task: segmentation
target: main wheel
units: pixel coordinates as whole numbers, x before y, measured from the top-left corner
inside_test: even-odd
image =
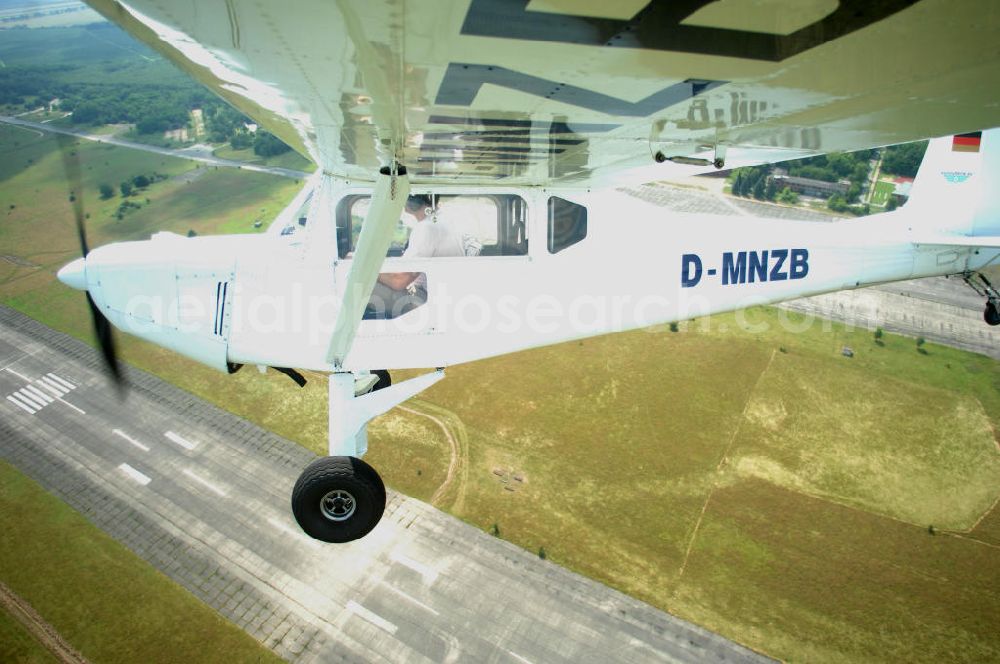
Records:
[[[994,326],[1000,324],[1000,312],[995,302],[991,301],[988,301],[984,311],[984,319],[987,324]]]
[[[359,539],[372,530],[379,521],[384,511],[386,499],[385,487],[377,472],[369,465],[360,459],[353,457],[323,457],[310,464],[299,477],[292,492],[292,509],[297,522],[306,534],[318,540],[334,543],[341,543]]]

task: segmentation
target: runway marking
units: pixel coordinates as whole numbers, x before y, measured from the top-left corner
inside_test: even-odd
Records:
[[[419,562],[401,553],[394,551],[390,554],[391,560],[411,569],[421,575],[424,579],[425,583],[430,584],[437,579],[439,572],[427,565]]]
[[[35,381],[36,385],[39,385],[58,398],[69,392],[63,388],[55,386],[55,383],[47,379],[43,377]]]
[[[180,446],[189,451],[194,450],[197,444],[187,440],[172,431],[168,431],[163,435],[168,439]]]
[[[227,496],[226,492],[216,485],[190,470],[186,469],[181,472],[190,478],[201,484],[221,497]]]
[[[43,392],[32,385],[28,385],[23,389],[42,399],[44,403],[48,404],[54,402],[54,398]]]
[[[60,398],[76,387],[67,381],[57,382],[57,377],[50,373],[51,378],[43,377],[34,380],[8,367],[4,367],[5,370],[27,382],[28,385],[14,393],[28,403],[33,405],[36,411],[53,402],[57,401],[83,415],[87,414],[84,410]],[[34,385],[40,385],[48,392],[40,390]],[[55,395],[51,397],[48,391]]]
[[[304,534],[303,532],[294,530],[293,528],[272,517],[267,519],[268,523],[283,533],[298,540],[302,543],[307,544],[317,549],[323,548],[320,542]]]
[[[124,439],[130,443],[134,446],[145,452],[149,452],[150,448],[147,446],[134,439],[120,430],[118,429],[113,429],[112,433]]]
[[[51,378],[57,382],[63,385],[69,390],[75,389],[76,386],[68,381],[50,372],[46,375]]]
[[[30,404],[38,410],[41,410],[47,404],[24,390],[22,389],[15,392],[14,395]]]
[[[80,408],[60,398],[55,399],[62,404],[66,406],[71,408],[81,414],[84,415],[87,413]]]
[[[30,383],[31,379],[27,377],[8,367],[5,367],[5,370],[14,375]]]
[[[414,598],[408,594],[384,581],[380,581],[381,585],[419,607],[422,608],[436,616],[440,615],[438,611]]]
[[[33,415],[36,411],[32,408],[24,404],[19,401],[12,395],[8,395],[6,398],[20,408]]]
[[[139,484],[143,486],[147,485],[151,482],[150,478],[126,463],[123,463],[117,467],[124,473]]]
[[[346,608],[359,617],[393,635],[397,632],[398,627],[394,624],[381,617],[352,600],[347,603]]]
[[[514,658],[524,664],[532,664],[531,661],[518,654],[513,652],[508,649],[507,652]]]

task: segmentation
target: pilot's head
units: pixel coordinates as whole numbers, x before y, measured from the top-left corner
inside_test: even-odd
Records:
[[[414,217],[419,221],[421,221],[433,213],[433,204],[430,196],[425,194],[410,195],[407,200],[404,207],[405,211]]]

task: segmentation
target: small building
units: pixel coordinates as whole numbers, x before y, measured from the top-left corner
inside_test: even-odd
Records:
[[[836,194],[845,195],[852,184],[847,180],[841,180],[837,182],[833,182],[780,174],[774,174],[770,177],[779,192],[786,187],[799,194],[820,198],[828,198]]]
[[[901,205],[907,201],[912,189],[913,182],[913,178],[905,177],[893,177],[894,187],[892,197],[895,201],[897,205]]]

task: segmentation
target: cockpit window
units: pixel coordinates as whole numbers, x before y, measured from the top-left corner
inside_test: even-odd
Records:
[[[508,194],[498,194],[482,196],[414,194],[429,203],[416,206],[414,213],[405,211],[397,225],[387,256],[391,257],[478,256],[518,256],[527,254],[526,205],[521,197]],[[338,253],[341,258],[349,257],[354,250],[370,203],[368,195],[346,196],[338,205],[337,214],[338,236]],[[418,224],[428,224],[434,229],[422,228],[416,232]],[[411,242],[419,245],[410,250]]]

